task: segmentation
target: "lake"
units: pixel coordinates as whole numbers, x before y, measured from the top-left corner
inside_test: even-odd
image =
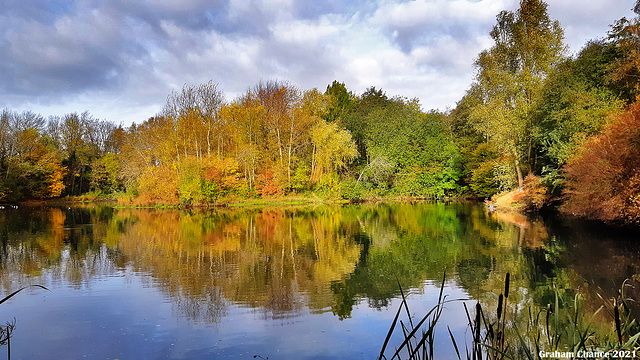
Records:
[[[400,303],[400,283],[414,316],[419,319],[436,304],[443,279],[448,302],[436,329],[436,358],[455,357],[447,326],[461,343],[469,336],[462,300],[492,305],[504,286],[505,273],[511,273],[511,299],[519,306],[545,306],[553,301],[554,287],[569,294],[582,289],[588,309],[600,306],[596,291],[606,298],[615,294],[624,280],[640,273],[640,248],[634,240],[639,234],[556,216],[544,218],[489,212],[481,205],[471,203],[391,202],[307,207],[224,208],[205,210],[116,209],[105,206],[0,209],[0,278],[3,296],[31,283],[46,286],[50,291],[30,287],[0,306],[0,324],[16,320],[11,345],[11,359],[253,359],[365,359],[376,359]],[[0,357],[5,356],[8,346],[1,346]]]

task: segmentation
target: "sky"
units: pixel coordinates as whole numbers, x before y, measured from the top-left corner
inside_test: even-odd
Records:
[[[350,91],[360,94],[372,85],[388,94],[419,99],[424,110],[437,109],[443,111],[454,108],[472,82],[474,74],[473,61],[481,50],[491,47],[490,31],[500,10],[517,10],[519,0],[315,0],[108,0],[0,0],[0,107],[18,111],[30,110],[46,116],[88,111],[95,117],[126,126],[142,122],[160,111],[172,90],[179,91],[184,84],[195,85],[212,81],[231,101],[262,80],[285,80],[303,90],[317,88],[322,92],[334,79],[344,83]],[[622,17],[632,17],[633,0],[548,0],[548,14],[562,24],[569,53],[577,53],[588,40],[606,37],[610,25]]]

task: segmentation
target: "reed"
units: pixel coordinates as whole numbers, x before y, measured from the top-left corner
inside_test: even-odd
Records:
[[[526,359],[542,359],[541,352],[604,352],[611,350],[626,350],[640,352],[640,326],[632,316],[628,304],[630,300],[624,296],[626,286],[630,286],[625,281],[618,297],[612,301],[606,301],[602,307],[588,317],[582,305],[582,295],[578,293],[570,300],[564,299],[559,290],[554,286],[555,295],[553,304],[548,304],[546,308],[538,309],[530,307],[519,312],[508,304],[511,277],[508,272],[505,277],[505,291],[498,296],[498,303],[494,314],[486,314],[480,302],[476,302],[474,316],[471,315],[466,303],[462,303],[466,314],[471,337],[470,343],[457,341],[448,325],[447,328],[452,347],[452,351],[459,360],[464,356],[467,360]],[[437,303],[414,327],[410,314],[406,298],[401,288],[402,300],[380,352],[379,359],[433,359],[435,329],[446,303],[468,299],[446,300],[447,296],[443,294],[445,279],[443,278]],[[605,334],[597,332],[594,327],[595,319],[604,307],[611,313],[612,325],[612,334]],[[386,354],[390,339],[397,328],[401,328],[403,340],[389,358]],[[398,319],[404,310],[409,318],[409,326]],[[415,336],[420,329],[422,336]],[[461,349],[466,349],[466,353],[461,353]]]
[[[434,358],[435,331],[435,327],[439,320],[446,304],[451,302],[465,300],[463,299],[451,299],[447,300],[447,295],[444,294],[444,287],[446,279],[446,273],[442,280],[437,304],[430,309],[417,323],[413,323],[406,298],[399,283],[401,295],[401,303],[398,309],[383,343],[378,359],[402,359],[404,355],[408,359],[422,359],[426,360]],[[400,327],[403,340],[395,350],[388,358],[386,354],[389,342],[393,334]],[[400,319],[400,326],[396,325],[403,309],[405,310],[409,320],[408,327]],[[455,340],[449,329],[451,337],[456,348]]]
[[[7,345],[7,359],[10,360],[11,358],[11,344],[10,340],[13,332],[15,328],[16,321],[14,317],[13,322],[8,322],[4,325],[0,325],[0,346]],[[0,300],[0,305],[7,301],[20,292],[30,287],[38,287],[48,291],[50,290],[41,285],[31,285],[19,289],[6,296]]]

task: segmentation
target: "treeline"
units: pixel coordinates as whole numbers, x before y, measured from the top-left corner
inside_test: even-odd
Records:
[[[111,189],[106,186],[110,175],[107,171],[118,161],[116,157],[120,152],[124,131],[111,122],[98,120],[85,111],[81,114],[73,113],[61,117],[55,116],[45,117],[29,111],[18,113],[5,109],[0,112],[0,202],[14,202],[27,199],[41,199],[57,197],[64,195],[78,195],[93,189],[101,189],[111,191],[121,188],[114,175]]]
[[[138,201],[151,202],[193,204],[212,203],[221,199],[288,195],[312,191],[316,196],[354,198],[393,194],[436,197],[456,188],[448,173],[453,173],[446,160],[456,155],[446,115],[436,113],[424,114],[416,101],[398,97],[388,98],[382,91],[371,88],[359,96],[352,94],[342,83],[334,82],[322,93],[315,89],[304,91],[284,81],[267,81],[259,83],[236,100],[226,103],[222,92],[212,82],[196,86],[185,85],[181,91],[172,93],[160,115],[129,129],[121,152],[123,181],[126,187],[137,189]]]
[[[336,80],[323,91],[301,89],[285,81],[262,81],[230,102],[216,84],[187,85],[169,95],[163,109],[156,116],[126,129],[94,118],[88,113],[46,118],[29,112],[18,114],[6,109],[2,113],[0,147],[0,199],[4,201],[86,194],[115,197],[128,204],[164,204],[205,205],[256,197],[273,197],[292,194],[351,199],[397,196],[436,197],[469,195],[485,197],[516,188],[526,189],[528,207],[536,209],[562,202],[566,212],[613,221],[636,222],[640,220],[640,192],[638,124],[639,106],[634,103],[640,90],[640,30],[638,17],[616,21],[603,39],[589,41],[579,53],[568,56],[560,24],[548,16],[546,3],[536,0],[522,0],[518,10],[501,12],[490,34],[495,44],[479,54],[475,62],[476,75],[468,91],[451,112],[423,111],[417,100],[390,96],[373,86],[357,96]]]
[[[334,82],[322,93],[315,89],[304,91],[284,81],[266,81],[259,83],[237,99],[227,103],[221,90],[211,82],[195,86],[188,85],[169,95],[165,106],[157,116],[125,129],[106,121],[98,121],[87,113],[46,118],[29,112],[19,114],[6,110],[2,114],[2,126],[8,130],[2,140],[2,196],[5,201],[86,194],[107,195],[112,194],[133,204],[166,204],[203,205],[243,198],[287,195],[305,193],[321,197],[341,197],[352,199],[374,196],[401,195],[439,197],[458,192],[458,155],[447,116],[438,112],[423,113],[417,101],[399,97],[389,98],[383,91],[371,88],[357,97],[341,83]]]

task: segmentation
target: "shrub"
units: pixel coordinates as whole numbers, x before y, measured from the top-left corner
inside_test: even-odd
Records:
[[[549,205],[550,199],[549,191],[542,181],[542,179],[532,174],[525,177],[523,186],[525,195],[522,200],[524,203],[526,209],[530,211],[538,211]]]

